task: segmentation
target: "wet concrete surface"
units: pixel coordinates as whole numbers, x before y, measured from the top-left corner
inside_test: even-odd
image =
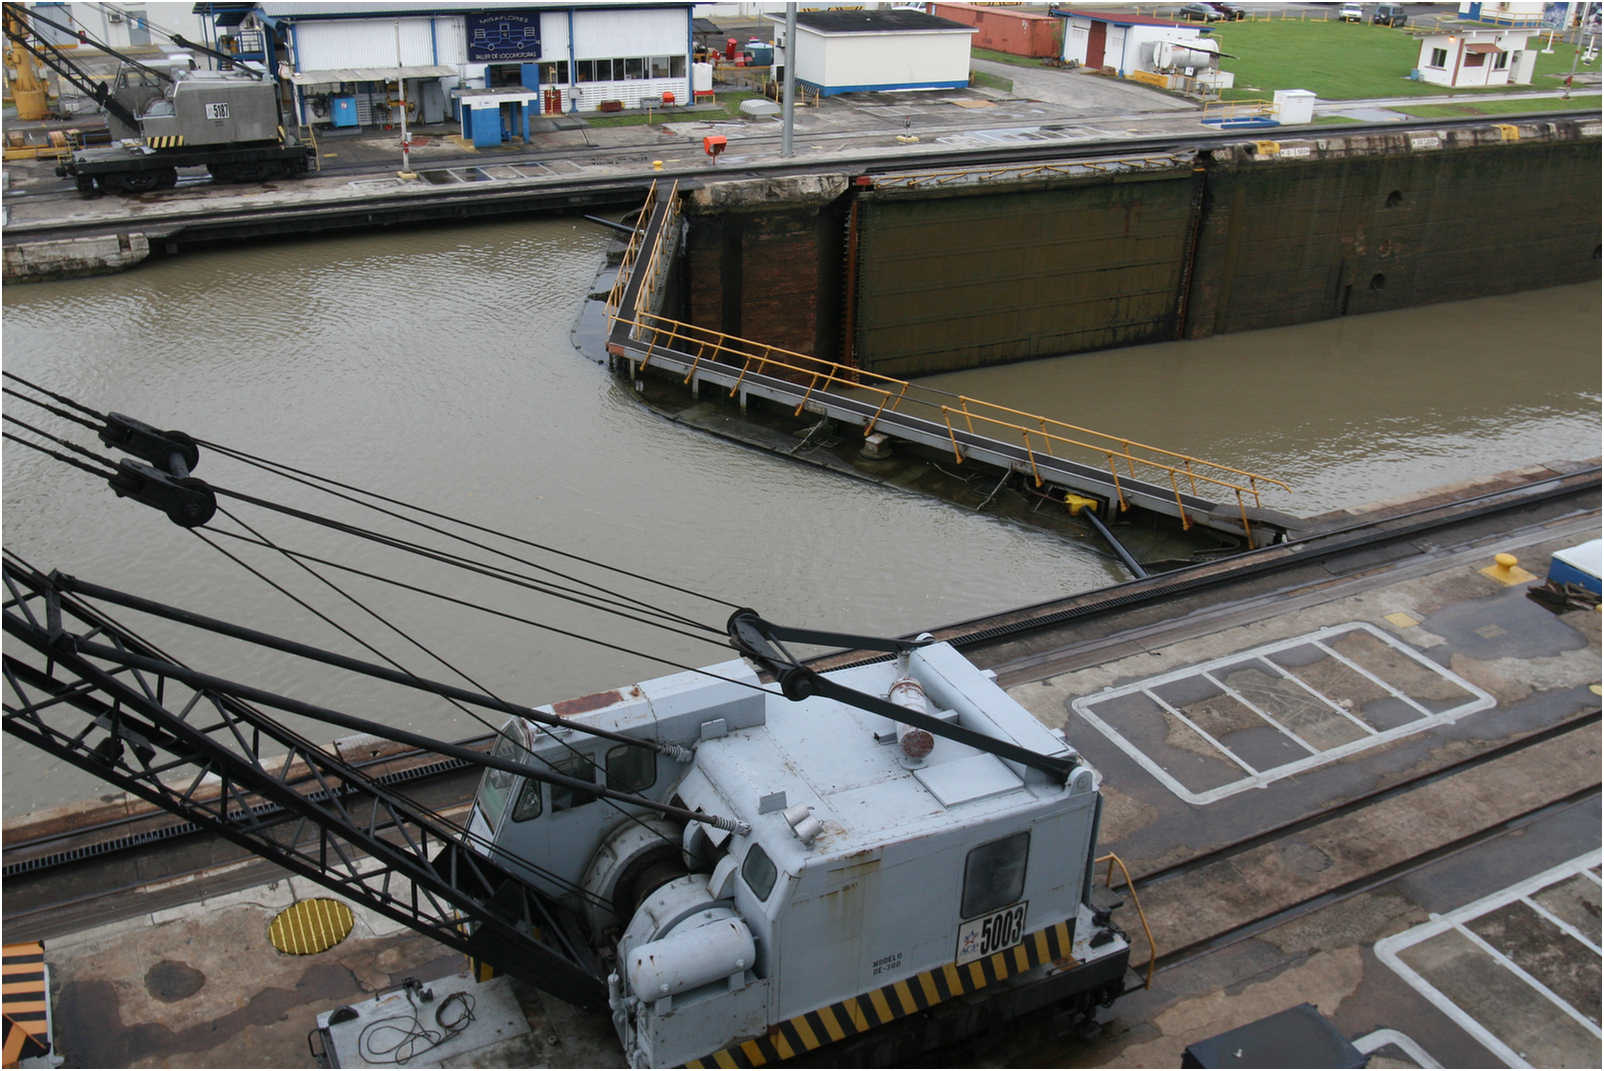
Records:
[[[313,1065],[307,1037],[319,1013],[363,1000],[410,977],[427,981],[455,974],[466,967],[463,956],[357,905],[353,934],[334,947],[317,955],[297,956],[279,952],[268,939],[268,928],[276,914],[296,900],[328,893],[303,879],[283,877],[244,890],[53,939],[47,945],[54,986],[55,1038],[70,1067],[288,1067]],[[587,1016],[524,987],[518,987],[531,1027],[517,1045],[501,1048],[496,1066],[619,1066],[621,1060],[606,1016]],[[469,1060],[452,1066],[485,1066]]]

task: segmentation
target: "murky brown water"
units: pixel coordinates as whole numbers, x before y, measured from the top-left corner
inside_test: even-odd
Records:
[[[588,222],[543,220],[198,254],[110,277],[5,289],[4,367],[102,410],[114,410],[760,609],[774,620],[861,632],[904,633],[1111,583],[1124,575],[1102,554],[947,504],[849,480],[682,429],[641,408],[603,369],[575,353],[570,334],[610,238]],[[942,377],[941,385],[1288,479],[1298,493],[1270,504],[1301,514],[1354,505],[1529,462],[1598,453],[1599,300],[1596,288],[1578,287],[1305,327]],[[8,441],[4,449],[4,545],[30,562],[367,658],[372,654],[149,509],[116,499],[103,483]],[[344,576],[338,582],[468,674],[481,687],[522,702],[547,702],[666,672],[667,666]],[[231,508],[275,541],[675,661],[699,666],[725,657],[718,646],[618,621],[535,593],[427,565],[253,508]],[[452,739],[481,729],[454,709],[218,640],[195,643],[161,623],[119,614],[180,657],[212,672]],[[420,674],[458,679],[270,550],[218,541]],[[93,778],[56,767],[8,737],[3,747],[5,813],[103,792]],[[357,514],[211,453],[196,473],[215,484],[354,518]],[[720,626],[728,608],[630,585],[628,589]],[[7,414],[61,424],[7,397]],[[317,740],[343,731],[311,728]]]
[[[1578,285],[1186,342],[1151,345],[934,377],[920,383],[1073,422],[1286,481],[1293,493],[1266,495],[1265,504],[1301,516],[1393,498],[1534,463],[1598,456],[1600,419],[1600,289]]]

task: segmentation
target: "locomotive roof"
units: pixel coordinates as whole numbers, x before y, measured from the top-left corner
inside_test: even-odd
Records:
[[[901,763],[893,724],[887,718],[818,696],[795,702],[782,697],[772,683],[757,692],[758,678],[746,662],[738,660],[706,668],[706,674],[682,673],[640,683],[636,688],[553,708],[560,713],[618,730],[655,720],[664,737],[673,740],[715,718],[716,730],[702,729],[694,766],[678,789],[687,805],[746,821],[762,841],[789,853],[791,844],[810,859],[826,858],[976,823],[1060,798],[1065,789],[1046,775],[940,736],[923,764],[910,770]],[[1071,755],[1069,746],[948,645],[935,643],[913,654],[911,665],[937,715],[1047,755]],[[885,697],[898,673],[890,661],[828,673],[841,685]],[[782,810],[800,804],[808,805],[825,829],[806,849],[791,832]],[[1089,768],[1076,789],[1092,787]]]

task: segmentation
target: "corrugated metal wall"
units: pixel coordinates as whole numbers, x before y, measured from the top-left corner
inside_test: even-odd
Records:
[[[689,50],[689,26],[686,9],[635,9],[586,12],[581,9],[575,12],[574,43],[576,59],[642,56],[669,54],[687,54]]]
[[[466,63],[466,40],[465,21],[460,17],[439,17],[435,19],[434,31],[438,54],[438,63],[445,65],[457,65]]]
[[[1189,174],[1172,178],[978,195],[937,197],[864,194],[860,207],[853,342],[855,364],[885,374],[911,376],[1077,351],[1139,343],[1172,336],[1194,190]]]

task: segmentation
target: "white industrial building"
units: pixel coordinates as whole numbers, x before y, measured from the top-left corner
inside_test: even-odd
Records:
[[[1528,85],[1532,84],[1538,51],[1527,46],[1534,30],[1456,30],[1452,33],[1433,34],[1422,39],[1417,64],[1419,79],[1427,83],[1457,88],[1475,88],[1506,85]]]
[[[1577,7],[1576,3],[1547,0],[1501,0],[1497,2],[1478,0],[1461,0],[1458,6],[1458,18],[1467,21],[1477,21],[1508,27],[1549,27],[1560,29],[1570,25],[1570,9]]]
[[[37,14],[74,30],[81,30],[93,38],[117,49],[140,49],[147,46],[171,50],[169,35],[174,34],[197,40],[201,39],[205,27],[192,2],[104,3],[78,2],[54,2],[46,0],[27,5]],[[71,34],[41,24],[37,27],[44,38],[55,44],[75,44]]]
[[[405,77],[405,101],[410,123],[462,119],[464,135],[481,145],[528,133],[529,120],[537,115],[606,110],[694,99],[691,2],[599,6],[528,3],[444,3],[429,5],[273,2],[253,3],[198,2],[194,8],[208,18],[209,41],[247,60],[265,62],[294,87],[294,107],[304,123],[364,127],[398,120],[401,98],[396,74]]]
[[[912,9],[901,8],[876,10],[828,10],[797,13],[796,78],[801,85],[826,97],[849,92],[958,88],[968,86],[970,66],[970,42],[977,28]],[[770,16],[777,21],[776,45],[784,43],[784,16]]]
[[[1065,62],[1105,70],[1161,88],[1187,92],[1216,91],[1233,86],[1235,75],[1220,70],[1220,48],[1205,26],[1122,11],[1054,11],[1065,18],[1062,58]]]

